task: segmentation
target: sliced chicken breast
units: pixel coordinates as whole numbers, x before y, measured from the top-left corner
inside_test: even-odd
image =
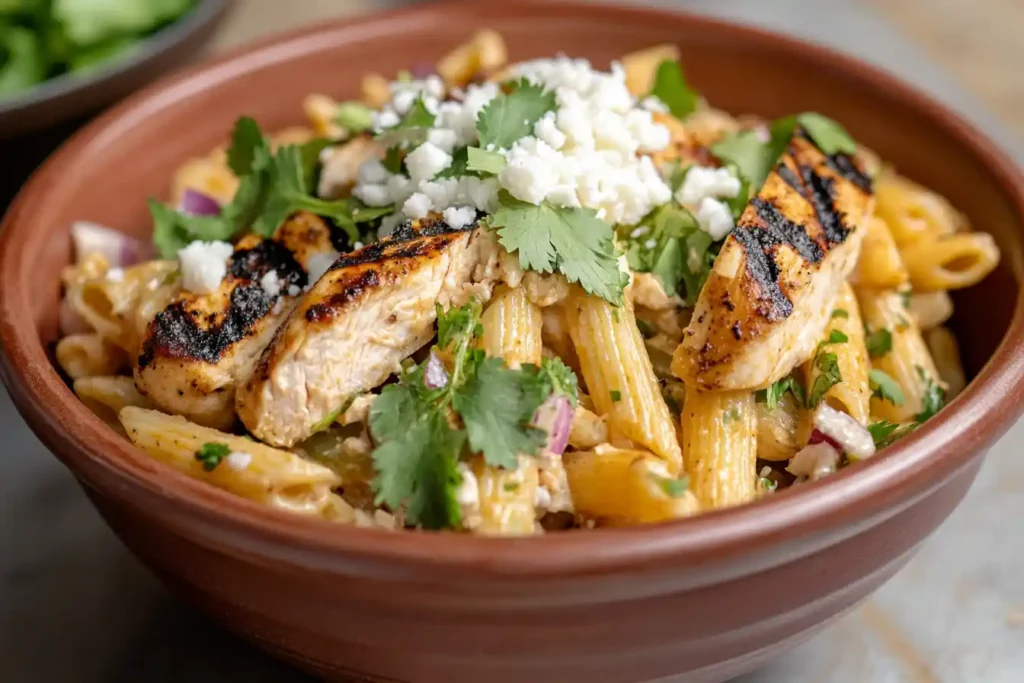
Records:
[[[871,182],[855,160],[845,155],[826,156],[804,133],[798,132],[757,196],[751,201],[724,245],[701,292],[690,323],[673,357],[672,372],[688,383],[709,390],[761,389],[786,376],[796,365],[808,359],[816,347],[844,279],[856,263],[866,220],[873,208]]]
[[[341,257],[307,294],[263,354],[251,379],[237,392],[236,409],[243,423],[260,440],[276,446],[293,446],[335,417],[349,400],[378,385],[400,369],[400,362],[433,338],[436,306],[462,305],[471,295],[486,301],[497,276],[492,266],[501,250],[491,231],[471,226],[457,231],[438,219],[426,219],[416,224],[405,224],[384,240]]]
[[[184,416],[197,423],[219,429],[228,429],[235,423],[234,400],[235,386],[250,375],[259,355],[307,283],[310,263],[336,256],[335,245],[345,238],[332,234],[332,228],[315,215],[299,212],[285,222],[270,240],[250,235],[239,241],[228,265],[228,273],[216,291],[205,295],[184,291],[149,324],[134,371],[136,387],[163,411]],[[271,272],[277,274],[269,276],[266,288],[261,282]]]

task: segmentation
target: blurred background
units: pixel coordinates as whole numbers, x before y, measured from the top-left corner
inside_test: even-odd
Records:
[[[299,683],[308,680],[215,627],[177,601],[126,552],[98,518],[71,477],[28,432],[0,388],[0,675],[2,682],[193,682]],[[1024,425],[1019,425],[995,448],[968,499],[908,567],[867,603],[777,664],[740,679],[743,683],[1018,683],[1024,679],[1024,540],[1014,530],[1024,516],[1024,474],[1014,464],[1024,444]],[[0,210],[46,154],[101,108],[172,68],[299,25],[413,3],[401,0],[0,0]],[[1019,73],[1024,61],[1024,1],[1010,0],[657,0],[637,3],[721,16],[825,43],[889,69],[962,112],[994,137],[1021,163],[1024,158],[1024,80]]]

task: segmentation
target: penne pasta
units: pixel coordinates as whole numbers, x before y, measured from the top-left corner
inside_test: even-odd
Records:
[[[657,70],[661,62],[665,60],[676,61],[680,55],[678,46],[671,44],[660,44],[632,52],[621,57],[620,62],[625,73],[626,86],[632,94],[638,97],[643,97],[651,92]]]
[[[226,159],[212,155],[210,156],[191,159],[181,166],[175,174],[172,184],[172,201],[176,204],[180,201],[186,189],[197,191],[214,199],[223,206],[230,202],[238,188],[238,180],[227,165]]]
[[[566,318],[565,306],[560,305],[542,308],[542,339],[544,346],[578,374],[580,374],[580,368],[579,359],[575,351]]]
[[[643,339],[636,325],[631,305],[626,302],[619,308],[602,299],[587,295],[575,286],[567,306],[571,334],[585,380],[598,414],[606,416],[611,434],[648,448],[665,461],[673,474],[680,471],[682,460],[673,421],[666,405],[645,348]]]
[[[960,356],[958,345],[955,337],[947,327],[938,326],[925,332],[925,339],[935,364],[938,376],[946,386],[946,396],[949,401],[961,392],[965,387],[967,383]]]
[[[928,291],[958,289],[975,285],[987,276],[998,265],[999,251],[992,236],[985,233],[964,233],[944,237],[940,239],[921,241],[904,247],[901,253],[915,291]]]
[[[605,419],[578,404],[575,411],[569,437],[569,445],[578,450],[587,450],[592,449],[601,444],[609,441],[608,428]]]
[[[886,222],[896,243],[901,249],[910,244],[953,234],[963,229],[964,219],[945,199],[902,176],[892,172],[886,172],[875,182],[876,214]]]
[[[483,29],[473,35],[469,42],[460,45],[443,57],[437,64],[437,72],[448,87],[464,87],[478,74],[488,76],[498,73],[506,64],[508,57],[504,40],[500,34],[490,29]]]
[[[929,383],[937,380],[938,374],[934,363],[915,320],[907,312],[898,293],[863,290],[858,295],[864,322],[867,327],[874,331],[884,330],[891,334],[891,349],[879,356],[871,359],[873,368],[882,371],[897,384],[902,394],[902,405],[876,395],[871,398],[870,407],[872,419],[884,419],[893,422],[910,421],[923,410],[923,399]]]
[[[943,324],[953,315],[953,303],[949,294],[943,290],[930,292],[915,292],[910,295],[908,303],[908,309],[922,331],[926,331]]]
[[[67,375],[74,380],[102,375],[112,375],[129,368],[129,360],[124,351],[106,341],[100,334],[77,334],[66,336],[57,342],[55,354],[58,362]]]
[[[618,449],[608,446],[600,446],[593,450],[569,453],[564,457],[575,511],[583,517],[621,524],[660,522],[691,515],[698,511],[698,502],[693,493],[685,488],[685,481],[672,478],[663,461],[644,451]]]
[[[75,380],[73,388],[76,394],[95,414],[111,424],[121,427],[118,417],[122,409],[129,406],[144,408],[152,408],[149,400],[138,392],[131,377],[123,376],[90,376]]]
[[[909,283],[909,275],[904,266],[898,249],[886,222],[878,216],[873,216],[867,221],[865,234],[856,267],[851,276],[851,281],[860,286],[881,289],[901,289]]]
[[[331,490],[341,484],[339,477],[328,468],[306,460],[290,452],[273,448],[257,442],[196,425],[181,417],[135,407],[125,407],[120,414],[120,419],[131,441],[150,456],[189,476],[209,483],[239,496],[277,508],[305,515],[326,517],[340,521],[353,521],[352,508]],[[208,444],[216,444],[226,449],[230,454],[218,460],[212,468],[196,456]]]
[[[858,302],[849,283],[845,283],[836,302],[815,356],[804,365],[809,405],[826,404],[851,416],[863,425],[867,425],[870,418],[869,360],[865,342],[864,327],[860,316]],[[836,372],[839,381],[829,385],[832,380],[822,375]],[[835,364],[824,362],[822,357],[834,353]],[[823,394],[816,395],[820,387],[827,387]]]
[[[475,457],[470,465],[476,478],[477,503],[474,514],[464,515],[463,526],[481,535],[530,535],[535,533],[537,516],[535,504],[538,496],[539,477],[537,459],[529,456],[519,456],[517,470],[506,470],[486,465],[481,457]]]
[[[515,289],[502,286],[496,289],[493,297],[482,315],[483,332],[480,339],[481,345],[487,355],[503,358],[509,367],[518,368],[524,363],[539,365],[542,355],[542,316],[541,309],[530,301],[523,286]]]
[[[756,411],[753,393],[748,391],[702,392],[687,385],[685,403],[682,413],[683,456],[691,487],[703,510],[723,508],[749,502],[755,499],[757,446]]]
[[[765,403],[756,403],[757,413],[756,419],[757,429],[757,459],[778,462],[789,460],[804,445],[798,441],[798,427],[801,423],[801,410],[793,396],[787,392],[780,399],[775,409],[770,411]]]

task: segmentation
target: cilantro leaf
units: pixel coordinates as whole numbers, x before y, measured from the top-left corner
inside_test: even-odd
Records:
[[[882,420],[868,426],[868,430],[872,437],[877,448],[883,448],[891,444],[900,438],[908,434],[916,428],[917,424],[905,424],[893,423],[886,420]]]
[[[830,317],[832,318],[836,318],[849,319],[849,313],[845,309],[839,308],[835,308]]]
[[[759,402],[764,402],[769,411],[773,411],[777,409],[781,400],[787,391],[791,392],[800,404],[804,404],[803,389],[793,376],[788,376],[770,385],[765,389],[757,391],[754,398]]]
[[[219,217],[203,216],[192,216],[180,213],[153,199],[149,199],[149,206],[153,221],[153,240],[158,252],[163,259],[175,259],[178,252],[192,242],[197,240],[208,241],[226,241],[234,234],[234,227]]]
[[[381,131],[375,136],[378,141],[388,146],[399,145],[413,145],[422,143],[425,139],[429,130],[435,123],[436,115],[428,110],[422,94],[420,94],[397,124]]]
[[[889,353],[892,349],[893,337],[892,332],[886,328],[881,328],[867,334],[865,341],[869,356],[873,359],[882,357]]]
[[[849,341],[849,337],[843,332],[837,329],[833,329],[830,333],[829,337],[826,343],[829,344],[834,344],[845,343]]]
[[[610,225],[598,218],[592,209],[556,207],[546,202],[536,205],[521,201],[502,191],[499,195],[500,207],[491,218],[491,225],[498,228],[499,241],[511,253],[518,252],[521,266],[525,269],[541,272],[560,271],[571,282],[578,282],[586,291],[616,304],[621,302],[623,290],[629,279],[619,268]]]
[[[447,350],[458,342],[482,334],[483,329],[480,323],[481,305],[475,298],[460,308],[453,308],[444,312],[440,304],[435,304],[437,313],[438,340],[437,345],[440,350]]]
[[[506,158],[498,152],[489,151],[476,147],[467,147],[467,161],[466,166],[467,170],[474,171],[490,175],[495,175],[501,172],[507,164]]]
[[[540,378],[545,384],[544,390],[545,394],[554,394],[567,396],[575,409],[578,402],[578,379],[573,370],[569,367],[558,357],[542,358],[540,369]]]
[[[509,149],[519,139],[532,134],[534,125],[542,116],[556,107],[556,97],[554,91],[545,90],[543,86],[522,79],[513,84],[511,92],[497,96],[481,109],[477,119],[477,128],[479,135],[479,146],[485,149],[492,144],[497,148]]]
[[[232,133],[231,144],[227,151],[227,158],[228,166],[237,177],[249,174],[259,153],[263,153],[266,157],[270,156],[269,142],[264,136],[257,122],[251,117],[243,116],[237,120]]]
[[[693,112],[697,107],[699,99],[698,93],[690,87],[678,62],[674,60],[664,60],[659,64],[655,74],[653,86],[650,94],[660,100],[676,118],[684,118]]]
[[[916,370],[920,379],[924,386],[924,390],[922,398],[922,411],[915,415],[915,420],[920,423],[929,419],[937,413],[943,406],[945,402],[945,391],[942,387],[935,383],[922,367],[916,365]]]
[[[652,480],[665,495],[672,498],[678,498],[683,497],[689,488],[689,479],[686,475],[677,479],[651,474],[650,476]]]
[[[205,443],[194,453],[194,459],[202,464],[203,470],[209,472],[213,471],[231,452],[229,447],[224,444],[218,443]]]
[[[339,104],[336,109],[334,117],[334,121],[350,135],[359,133],[368,130],[372,127],[373,118],[372,117],[373,113],[371,109],[363,103],[355,101],[347,101]]]
[[[821,402],[828,390],[842,381],[841,375],[836,354],[819,349],[814,361],[814,366],[819,372],[810,388],[807,398],[808,408],[814,408]]]
[[[454,395],[452,405],[463,420],[471,449],[483,453],[486,462],[491,465],[511,469],[517,468],[517,453],[534,454],[545,443],[547,436],[545,432],[528,424],[544,398],[529,388],[527,368],[517,371],[507,368],[501,358],[488,358],[480,362],[461,388]]]
[[[899,385],[895,380],[882,370],[878,369],[872,369],[869,373],[869,386],[873,395],[881,400],[888,401],[896,406],[902,406],[906,400],[903,392]]]
[[[386,151],[382,163],[386,170],[393,174],[401,173],[404,160],[404,153],[399,146],[389,146]],[[452,166],[444,170],[441,175],[446,171],[451,170]]]
[[[620,230],[620,238],[627,245],[626,256],[631,269],[637,272],[650,272],[660,279],[663,289],[669,294],[679,294],[689,303],[695,302],[714,262],[714,255],[709,251],[713,243],[709,235],[700,229],[694,216],[684,207],[674,204],[667,204],[653,211],[634,227],[623,226]]]
[[[797,123],[806,131],[808,135],[827,156],[839,153],[848,154],[854,154],[857,148],[856,144],[843,127],[835,121],[816,112],[805,112],[796,117]]]
[[[711,152],[722,161],[735,166],[739,174],[749,182],[752,187],[760,189],[777,159],[770,156],[768,146],[760,140],[754,131],[747,130],[728,134],[710,147]]]

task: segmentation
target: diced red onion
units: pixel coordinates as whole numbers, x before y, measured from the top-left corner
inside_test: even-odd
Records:
[[[833,473],[837,469],[841,453],[826,441],[806,445],[790,459],[787,469],[792,475],[812,480],[816,480]]]
[[[413,64],[409,70],[414,79],[424,79],[431,75],[437,74],[436,69],[434,64],[424,61],[418,61],[413,63]]]
[[[845,452],[850,459],[858,460],[868,458],[874,455],[876,449],[873,438],[868,430],[852,417],[841,411],[836,410],[823,403],[814,414],[813,420],[815,431],[819,432],[838,448],[841,452]]]
[[[152,247],[113,229],[88,221],[77,221],[71,225],[71,234],[75,252],[76,262],[82,262],[89,254],[101,254],[113,268],[127,266],[152,257]]]
[[[62,336],[83,333],[87,333],[92,331],[91,325],[73,308],[68,300],[63,298],[59,307],[59,328]]]
[[[449,377],[447,370],[441,357],[437,354],[436,350],[432,349],[424,367],[424,386],[430,389],[437,389],[445,387],[448,383]]]
[[[547,450],[556,455],[563,454],[567,446],[574,414],[571,403],[565,395],[554,395],[547,398],[536,411],[533,418],[533,425],[547,432],[549,436]]]
[[[813,429],[808,440],[808,444],[826,443],[839,451],[843,450],[841,445],[833,439],[818,429]]]
[[[216,216],[220,214],[221,208],[217,200],[201,192],[189,188],[185,188],[178,206],[178,211],[185,214],[196,216]]]

